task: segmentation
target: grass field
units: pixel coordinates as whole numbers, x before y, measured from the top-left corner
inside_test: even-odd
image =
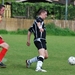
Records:
[[[75,65],[72,65],[74,66],[68,64],[68,61],[67,61],[70,56],[75,56],[75,37],[69,36],[47,36],[47,45],[49,56],[49,57],[45,62],[44,60],[43,68],[47,70],[49,72],[45,73],[39,72],[35,72],[36,63],[33,63],[29,69],[25,67],[25,60],[33,57],[37,55],[38,55],[37,52],[37,50],[33,43],[33,35],[31,38],[31,45],[32,46],[28,47],[26,45],[27,36],[25,35],[9,35],[11,34],[4,35],[2,34],[3,37],[10,46],[9,50],[5,57],[7,60],[8,61],[4,63],[7,65],[7,68],[0,68],[0,75],[75,75]]]

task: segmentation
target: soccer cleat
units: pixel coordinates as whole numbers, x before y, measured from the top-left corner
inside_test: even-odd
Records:
[[[31,60],[26,60],[26,67],[29,68],[31,64],[30,61]]]
[[[1,68],[6,68],[6,65],[1,62],[0,65]]]
[[[42,69],[37,69],[34,71],[39,72],[48,72],[46,70]]]

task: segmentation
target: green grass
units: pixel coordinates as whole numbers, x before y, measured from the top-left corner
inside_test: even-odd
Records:
[[[7,65],[7,68],[0,68],[0,75],[75,75],[75,65],[72,65],[74,66],[68,64],[68,61],[67,61],[70,56],[75,56],[75,37],[73,36],[47,36],[47,45],[48,49],[49,57],[48,59],[44,61],[43,68],[47,70],[48,71],[47,73],[35,72],[36,63],[33,63],[31,67],[29,69],[25,67],[25,60],[33,57],[37,55],[38,55],[37,50],[33,43],[33,35],[31,38],[31,45],[32,46],[28,47],[26,45],[27,36],[25,35],[16,35],[2,34],[2,35],[4,39],[10,46],[9,50],[6,55],[5,58],[7,58],[7,62],[4,63]]]

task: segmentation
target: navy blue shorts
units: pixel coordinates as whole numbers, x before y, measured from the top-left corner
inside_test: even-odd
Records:
[[[44,48],[46,50],[47,49],[46,45],[46,41],[44,40],[40,40],[42,41],[34,41],[34,43],[38,50],[42,48]]]

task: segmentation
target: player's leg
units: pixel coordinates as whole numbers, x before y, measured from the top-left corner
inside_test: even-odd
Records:
[[[46,49],[42,48],[38,50],[39,55],[36,67],[36,71],[47,72],[47,71],[42,69],[43,62],[45,57],[45,50]]]
[[[45,59],[49,58],[48,57],[48,53],[46,44],[47,42],[46,41],[42,41],[43,48],[45,49],[44,52],[45,55],[44,56]]]
[[[48,54],[46,45],[46,41],[45,40],[41,40],[37,45],[35,42],[36,47],[40,50],[38,50],[39,56],[36,68],[36,71],[41,70],[43,72],[48,72],[45,70],[41,69],[41,68],[43,64],[44,59],[47,59],[48,58]],[[39,44],[39,45],[38,46],[38,44]]]
[[[42,51],[40,48],[39,53],[39,55],[45,56],[44,57],[44,59],[47,59],[48,58],[48,54],[47,50],[46,50],[42,48]],[[30,59],[29,60],[30,63],[33,63],[38,61],[39,56],[38,56],[34,57]]]
[[[26,60],[26,66],[28,69],[33,62],[37,62],[38,60],[38,56],[37,56],[35,57],[34,57],[30,59]],[[35,45],[39,45],[39,42],[34,42]]]
[[[45,59],[49,58],[48,57],[48,52],[49,51],[45,50]]]
[[[34,57],[30,59],[26,60],[26,66],[28,69],[31,65],[31,64],[38,61],[38,56]]]
[[[0,47],[3,49],[0,51],[0,67],[4,67],[6,66],[2,63],[2,59],[3,59],[5,55],[8,50],[9,46],[6,42],[2,42],[4,43],[0,43]]]

